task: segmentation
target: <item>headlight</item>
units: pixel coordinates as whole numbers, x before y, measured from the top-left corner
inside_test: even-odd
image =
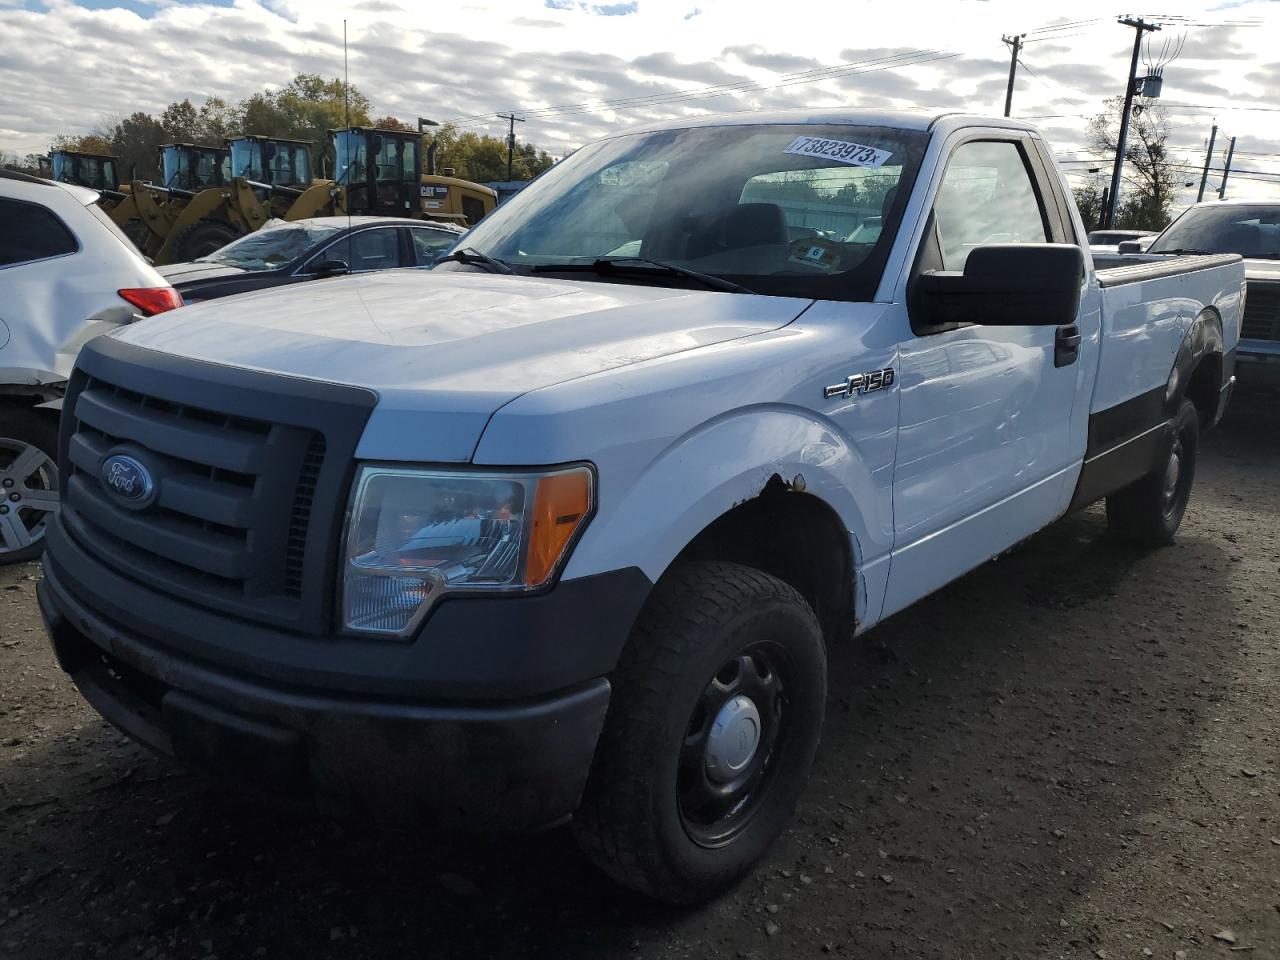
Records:
[[[583,465],[537,473],[457,472],[365,465],[357,472],[348,523],[343,566],[342,600],[344,628],[353,631],[402,636],[412,629],[438,598],[448,593],[527,592],[545,585],[555,576],[573,541],[590,516],[594,505],[593,472]]]

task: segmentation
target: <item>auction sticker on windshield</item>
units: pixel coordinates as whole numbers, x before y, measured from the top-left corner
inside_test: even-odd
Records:
[[[794,139],[783,152],[803,156],[810,156],[862,167],[880,167],[892,156],[892,152],[848,141],[802,136]]]

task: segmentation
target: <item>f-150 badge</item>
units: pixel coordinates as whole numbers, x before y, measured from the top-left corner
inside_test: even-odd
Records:
[[[881,390],[892,386],[895,376],[894,368],[886,368],[872,372],[852,374],[843,382],[827,386],[824,390],[824,398],[829,399],[839,397],[851,397]]]

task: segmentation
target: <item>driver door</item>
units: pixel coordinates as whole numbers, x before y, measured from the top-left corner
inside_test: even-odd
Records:
[[[895,547],[884,612],[888,615],[1005,549],[1052,520],[1062,507],[1064,485],[1073,477],[1070,439],[1078,366],[1055,367],[1056,326],[983,326],[981,315],[965,323],[929,328],[916,310],[911,316],[912,336],[900,346],[900,430],[893,490]],[[1004,130],[987,136],[970,134],[952,147],[934,195],[930,218],[913,271],[913,278],[926,270],[962,271],[970,251],[983,244],[1070,242],[1030,139]]]

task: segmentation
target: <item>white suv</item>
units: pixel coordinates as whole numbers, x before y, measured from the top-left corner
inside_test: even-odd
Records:
[[[137,319],[183,305],[180,297],[97,206],[97,192],[0,169],[0,564],[29,560],[39,555],[47,522],[57,506],[57,419],[63,388],[80,347],[91,338]]]

